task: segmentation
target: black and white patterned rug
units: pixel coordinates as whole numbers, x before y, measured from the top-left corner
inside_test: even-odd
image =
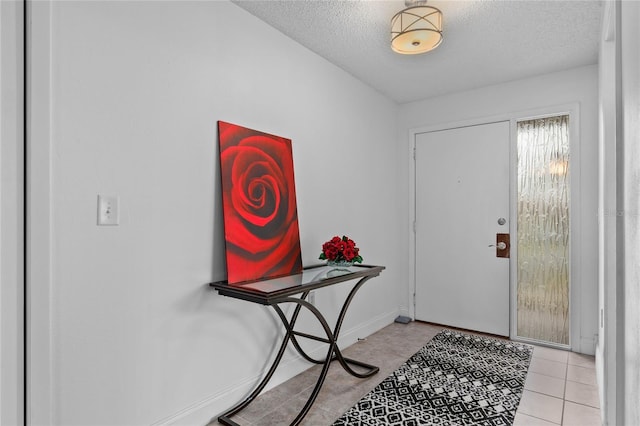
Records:
[[[465,334],[444,329],[401,366],[337,420],[333,425],[400,425],[404,426],[423,425],[512,425],[522,393],[533,349],[528,345],[486,337]]]

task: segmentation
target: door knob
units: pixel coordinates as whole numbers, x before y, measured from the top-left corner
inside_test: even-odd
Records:
[[[507,248],[507,244],[504,242],[500,241],[495,245],[489,245],[489,247],[495,247],[499,250],[505,250]]]
[[[506,258],[510,258],[510,234],[498,233],[496,236],[496,244],[489,245],[489,247],[496,247],[496,257]]]

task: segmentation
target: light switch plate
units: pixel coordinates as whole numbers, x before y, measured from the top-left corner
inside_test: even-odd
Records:
[[[119,196],[98,195],[98,213],[97,224],[101,226],[113,226],[119,224]]]

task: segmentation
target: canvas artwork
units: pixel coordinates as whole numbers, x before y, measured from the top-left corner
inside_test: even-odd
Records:
[[[218,127],[221,173],[222,177],[224,227],[226,247],[226,260],[229,284],[300,273],[302,266],[291,140],[225,122],[219,120]]]

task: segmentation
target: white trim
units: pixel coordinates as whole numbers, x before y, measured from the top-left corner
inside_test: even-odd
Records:
[[[510,147],[512,147],[510,154],[510,217],[512,219],[510,222],[510,230],[511,241],[514,242],[511,246],[510,252],[511,256],[510,261],[510,339],[517,339],[517,265],[518,253],[517,210],[517,119],[513,117],[510,121]]]
[[[27,303],[28,318],[27,365],[28,376],[27,381],[27,424],[42,425],[56,424],[54,396],[54,364],[52,306],[55,293],[52,289],[52,196],[51,107],[52,98],[51,89],[51,41],[53,35],[51,29],[52,8],[50,0],[42,1],[29,1],[27,12],[30,18],[28,32],[28,110],[27,163],[28,170],[27,183],[27,228],[29,232],[27,243],[28,250]]]
[[[24,177],[23,90],[23,11],[21,2],[0,1],[0,171],[2,179],[0,185],[0,396],[0,425],[15,425],[24,423],[24,407],[24,325],[23,321],[24,307],[24,243],[23,239],[24,229]]]
[[[416,176],[415,158],[416,146],[415,139],[418,132],[410,128],[408,137],[409,149],[408,167],[409,173],[409,193],[408,202],[409,200],[408,211],[409,219],[408,224],[409,228],[408,233],[409,252],[408,271],[409,294],[408,306],[408,316],[415,321],[416,285],[416,202],[415,198],[416,184],[415,180]]]
[[[600,112],[599,147],[599,185],[600,189],[598,210],[599,224],[599,308],[603,310],[598,315],[600,338],[600,344],[596,351],[596,367],[599,389],[602,424],[607,425],[615,425],[622,418],[624,398],[617,395],[624,395],[623,383],[618,383],[618,375],[624,371],[623,363],[615,354],[625,353],[617,347],[623,339],[619,340],[618,334],[622,333],[624,321],[620,319],[617,308],[619,301],[625,300],[621,294],[623,290],[623,279],[618,280],[618,253],[621,242],[618,233],[618,212],[617,171],[622,160],[617,148],[622,142],[618,123],[622,122],[621,94],[619,92],[621,66],[619,53],[620,27],[620,4],[612,0],[604,1],[603,20],[603,33],[601,37],[599,61],[599,108]]]
[[[640,312],[637,307],[640,296],[640,267],[638,261],[640,257],[640,193],[638,189],[640,174],[640,146],[637,141],[640,134],[640,53],[638,48],[640,44],[640,29],[637,24],[640,17],[640,3],[633,1],[623,1],[617,3],[620,13],[620,37],[619,41],[620,65],[620,106],[621,118],[619,127],[622,145],[621,160],[619,164],[619,207],[620,233],[618,237],[621,248],[617,253],[619,266],[622,271],[618,284],[623,292],[618,307],[618,347],[617,352],[619,369],[618,384],[619,405],[618,424],[633,425],[640,425],[640,362]]]
[[[570,284],[575,283],[570,289],[570,342],[573,349],[582,352],[584,343],[581,338],[581,301],[580,297],[581,253],[580,237],[581,233],[580,182],[580,117],[579,102],[567,104],[553,105],[547,107],[524,110],[496,115],[413,128],[409,129],[408,141],[409,146],[409,281],[411,298],[410,309],[411,318],[415,318],[415,311],[414,307],[416,286],[416,242],[412,224],[416,221],[415,203],[416,175],[414,152],[416,145],[415,141],[417,134],[506,121],[510,121],[511,146],[515,146],[516,135],[515,130],[516,122],[527,119],[566,114],[570,115],[570,145],[572,164],[570,171],[570,217],[571,247]],[[515,275],[517,271],[515,263],[517,256],[517,248],[515,243],[512,247],[510,263],[510,338],[516,339],[516,299],[515,286],[517,282]],[[516,190],[515,183],[516,154],[515,149],[511,149],[510,158],[511,179],[510,188],[510,213],[512,218],[516,217]],[[512,220],[510,226],[511,240],[517,242],[517,230]],[[593,348],[586,351],[591,353]]]

